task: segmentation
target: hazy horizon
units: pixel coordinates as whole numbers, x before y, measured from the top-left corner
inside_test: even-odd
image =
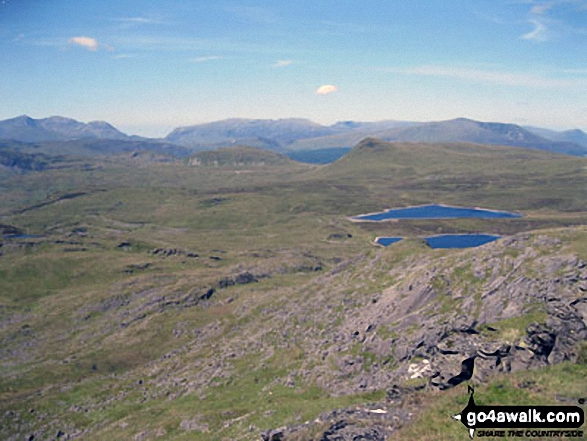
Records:
[[[78,3],[71,0],[35,2],[4,1],[0,6],[0,101],[0,120],[24,114],[37,118],[59,115],[82,121],[103,120],[130,134],[162,137],[175,127],[238,117],[260,119],[305,118],[324,124],[347,120],[364,121],[396,120],[407,121],[441,121],[460,117],[542,127],[558,130],[587,129],[587,68],[583,55],[587,49],[587,0],[416,1],[412,2],[311,2],[304,0],[290,4],[270,0],[246,2],[129,1],[122,4],[109,0]]]
[[[276,120],[301,119],[311,121],[326,126],[330,126],[339,123],[353,121],[351,122],[367,123],[389,121],[393,121],[401,123],[408,123],[423,124],[437,122],[450,121],[448,120],[438,120],[418,121],[398,120],[392,119],[368,121],[364,120],[350,120],[346,119],[323,123],[308,118],[300,117],[270,118],[253,118],[231,117],[209,121],[197,121],[192,124],[184,125],[170,125],[137,126],[119,126],[107,120],[94,120],[82,121],[67,115],[52,115],[36,117],[29,114],[21,114],[6,119],[11,119],[25,116],[36,120],[54,117],[63,117],[73,119],[83,123],[87,123],[99,121],[107,122],[123,133],[130,136],[139,136],[151,138],[164,138],[177,128],[200,125],[237,119],[262,120]],[[531,127],[539,129],[546,129],[560,132],[564,131],[577,129],[577,127],[561,128],[541,126],[531,124],[521,125],[521,127]],[[508,121],[478,121],[486,123],[493,123],[516,124]],[[468,119],[476,121],[474,118],[460,117],[449,119]]]

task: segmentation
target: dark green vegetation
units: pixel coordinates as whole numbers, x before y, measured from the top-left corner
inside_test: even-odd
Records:
[[[427,249],[418,238],[431,233],[482,232],[506,235],[527,232],[556,242],[536,248],[537,256],[499,244],[490,249],[507,269],[525,255],[524,264],[545,256],[570,255],[587,260],[587,159],[523,149],[457,143],[440,145],[410,143],[386,144],[369,138],[337,162],[326,166],[299,164],[276,154],[249,149],[202,153],[189,161],[163,161],[143,154],[93,157],[23,156],[23,165],[43,161],[44,168],[0,166],[0,223],[4,232],[17,231],[42,237],[2,239],[0,250],[0,412],[5,422],[0,429],[0,439],[22,439],[36,433],[36,439],[50,439],[60,432],[86,439],[166,439],[215,440],[258,439],[261,430],[304,423],[329,410],[384,400],[390,384],[371,382],[364,388],[357,386],[361,376],[392,374],[403,366],[398,356],[365,349],[359,340],[328,350],[336,335],[348,336],[370,318],[364,308],[382,305],[387,291],[417,284],[416,275],[435,268],[452,268],[451,290],[467,293],[483,325],[500,326],[500,338],[517,340],[524,332],[525,320],[483,322],[483,304],[475,286],[483,286],[490,274],[467,266],[473,256],[482,261],[487,250],[443,251]],[[367,224],[349,222],[347,217],[388,207],[440,203],[521,212],[523,219],[414,221]],[[545,404],[551,390],[565,391],[584,374],[584,366],[569,364],[490,381],[505,383],[504,401],[516,403],[515,382],[542,377],[550,379],[541,390],[531,388],[523,398]],[[460,408],[465,397],[461,389],[445,392],[424,391],[422,418],[441,420]],[[445,426],[404,428],[404,439],[439,439],[462,434],[463,427],[448,419]],[[387,343],[419,331],[421,323],[389,323],[377,327],[377,333]],[[440,295],[428,301],[440,307],[428,313],[442,316],[463,307],[465,300]],[[386,250],[369,245],[376,236],[409,237]],[[345,371],[340,356],[362,359],[358,372]],[[478,393],[490,402],[501,389],[489,384]],[[542,321],[546,314],[525,304],[522,312]],[[438,294],[449,288],[440,276],[429,283]],[[535,268],[528,264],[525,276],[545,274],[538,259]]]
[[[265,151],[249,147],[238,147],[224,148],[213,151],[205,151],[197,153],[189,160],[191,165],[226,167],[229,166],[235,167],[244,166],[265,166],[286,165],[292,162],[287,157],[277,153],[269,151]]]

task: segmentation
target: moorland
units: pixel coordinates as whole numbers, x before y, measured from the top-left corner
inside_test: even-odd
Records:
[[[165,141],[125,140],[5,141],[0,148],[0,385],[1,439],[13,439],[329,440],[334,439],[462,439],[466,429],[449,418],[467,403],[467,385],[475,385],[480,403],[513,404],[575,403],[587,394],[587,262],[587,158],[524,147],[451,141],[428,143],[365,138],[337,161],[321,165],[296,162],[279,152],[242,146],[203,151]],[[523,217],[504,219],[451,219],[351,222],[349,216],[391,208],[438,203],[516,212]],[[478,232],[500,235],[502,239],[478,248],[459,250],[432,250],[421,239],[428,235]],[[387,249],[372,245],[376,236],[405,237]]]

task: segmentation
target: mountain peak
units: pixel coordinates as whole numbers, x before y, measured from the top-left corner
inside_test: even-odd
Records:
[[[25,114],[6,120],[6,122],[21,123],[27,124],[29,125],[33,124],[37,121]]]
[[[26,115],[22,115],[11,119],[0,121],[0,139],[9,139],[24,142],[61,141],[80,139],[92,138],[97,139],[127,139],[128,136],[119,131],[109,124],[105,122],[95,122],[87,124],[73,119],[60,116],[52,116],[41,119],[34,119]]]

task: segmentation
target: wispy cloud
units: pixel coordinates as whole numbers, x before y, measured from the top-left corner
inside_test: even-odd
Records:
[[[80,46],[91,51],[97,51],[99,46],[97,40],[93,38],[85,36],[77,36],[69,39],[68,44]]]
[[[569,74],[576,74],[587,75],[587,68],[583,69],[565,69],[561,70],[562,73]]]
[[[161,23],[161,22],[152,18],[145,17],[139,16],[141,17],[125,17],[116,19],[116,21],[127,23],[148,24],[156,24]]]
[[[220,56],[203,56],[201,57],[191,58],[190,60],[196,63],[204,63],[210,61],[219,60],[223,58]]]
[[[112,19],[114,21],[119,23],[121,28],[129,28],[144,25],[157,25],[170,24],[171,22],[165,19],[161,16],[153,15],[140,15],[138,16],[134,16],[120,17]]]
[[[508,0],[506,4],[519,6],[516,10],[503,10],[501,15],[489,14],[474,10],[475,15],[499,25],[520,25],[526,28],[525,32],[519,35],[520,39],[537,43],[542,43],[563,38],[572,35],[587,35],[587,28],[578,27],[571,24],[571,17],[587,9],[587,0]],[[520,15],[519,10],[520,5],[526,12]]]
[[[532,7],[530,12],[533,14],[541,15],[553,8],[554,4],[549,2],[550,3],[547,3],[537,4]]]
[[[316,91],[316,94],[321,95],[326,95],[338,91],[338,87],[337,86],[328,84],[329,85],[323,85],[319,87]]]
[[[280,68],[290,66],[296,62],[293,60],[277,60],[276,62],[272,63],[272,65],[271,66],[275,68]]]
[[[551,76],[523,73],[506,72],[497,70],[474,69],[461,67],[447,66],[424,65],[420,66],[405,68],[381,68],[375,70],[399,74],[458,79],[465,81],[510,86],[540,88],[583,88],[587,87],[587,77],[561,78]]]
[[[529,40],[539,42],[543,42],[549,40],[549,35],[548,30],[546,24],[543,20],[536,19],[532,19],[528,21],[534,26],[533,30],[519,37],[525,40]]]
[[[533,30],[520,36],[521,39],[537,42],[544,42],[567,35],[574,34],[587,34],[587,29],[583,28],[578,28],[571,25],[566,18],[587,8],[587,1],[583,0],[559,0],[541,1],[533,0],[527,2],[531,7],[528,13],[527,22],[533,26]]]
[[[276,13],[269,9],[260,7],[252,6],[245,6],[233,4],[224,8],[225,11],[243,19],[263,24],[273,24],[278,22],[278,17]]]
[[[263,53],[273,50],[272,46],[263,44],[252,43],[222,38],[194,38],[174,37],[158,35],[148,35],[135,33],[131,35],[116,35],[111,38],[117,48],[121,48],[127,51],[167,51],[171,52],[184,51],[189,51],[203,53],[225,52],[230,53],[238,52],[255,53]]]
[[[111,58],[115,60],[126,59],[135,58],[135,55],[131,54],[116,54],[115,56],[114,54]]]
[[[318,23],[322,29],[328,28],[342,34],[355,33],[367,33],[371,34],[380,31],[388,31],[390,28],[383,28],[371,23],[367,25],[349,22],[340,22],[329,20],[320,20]]]

